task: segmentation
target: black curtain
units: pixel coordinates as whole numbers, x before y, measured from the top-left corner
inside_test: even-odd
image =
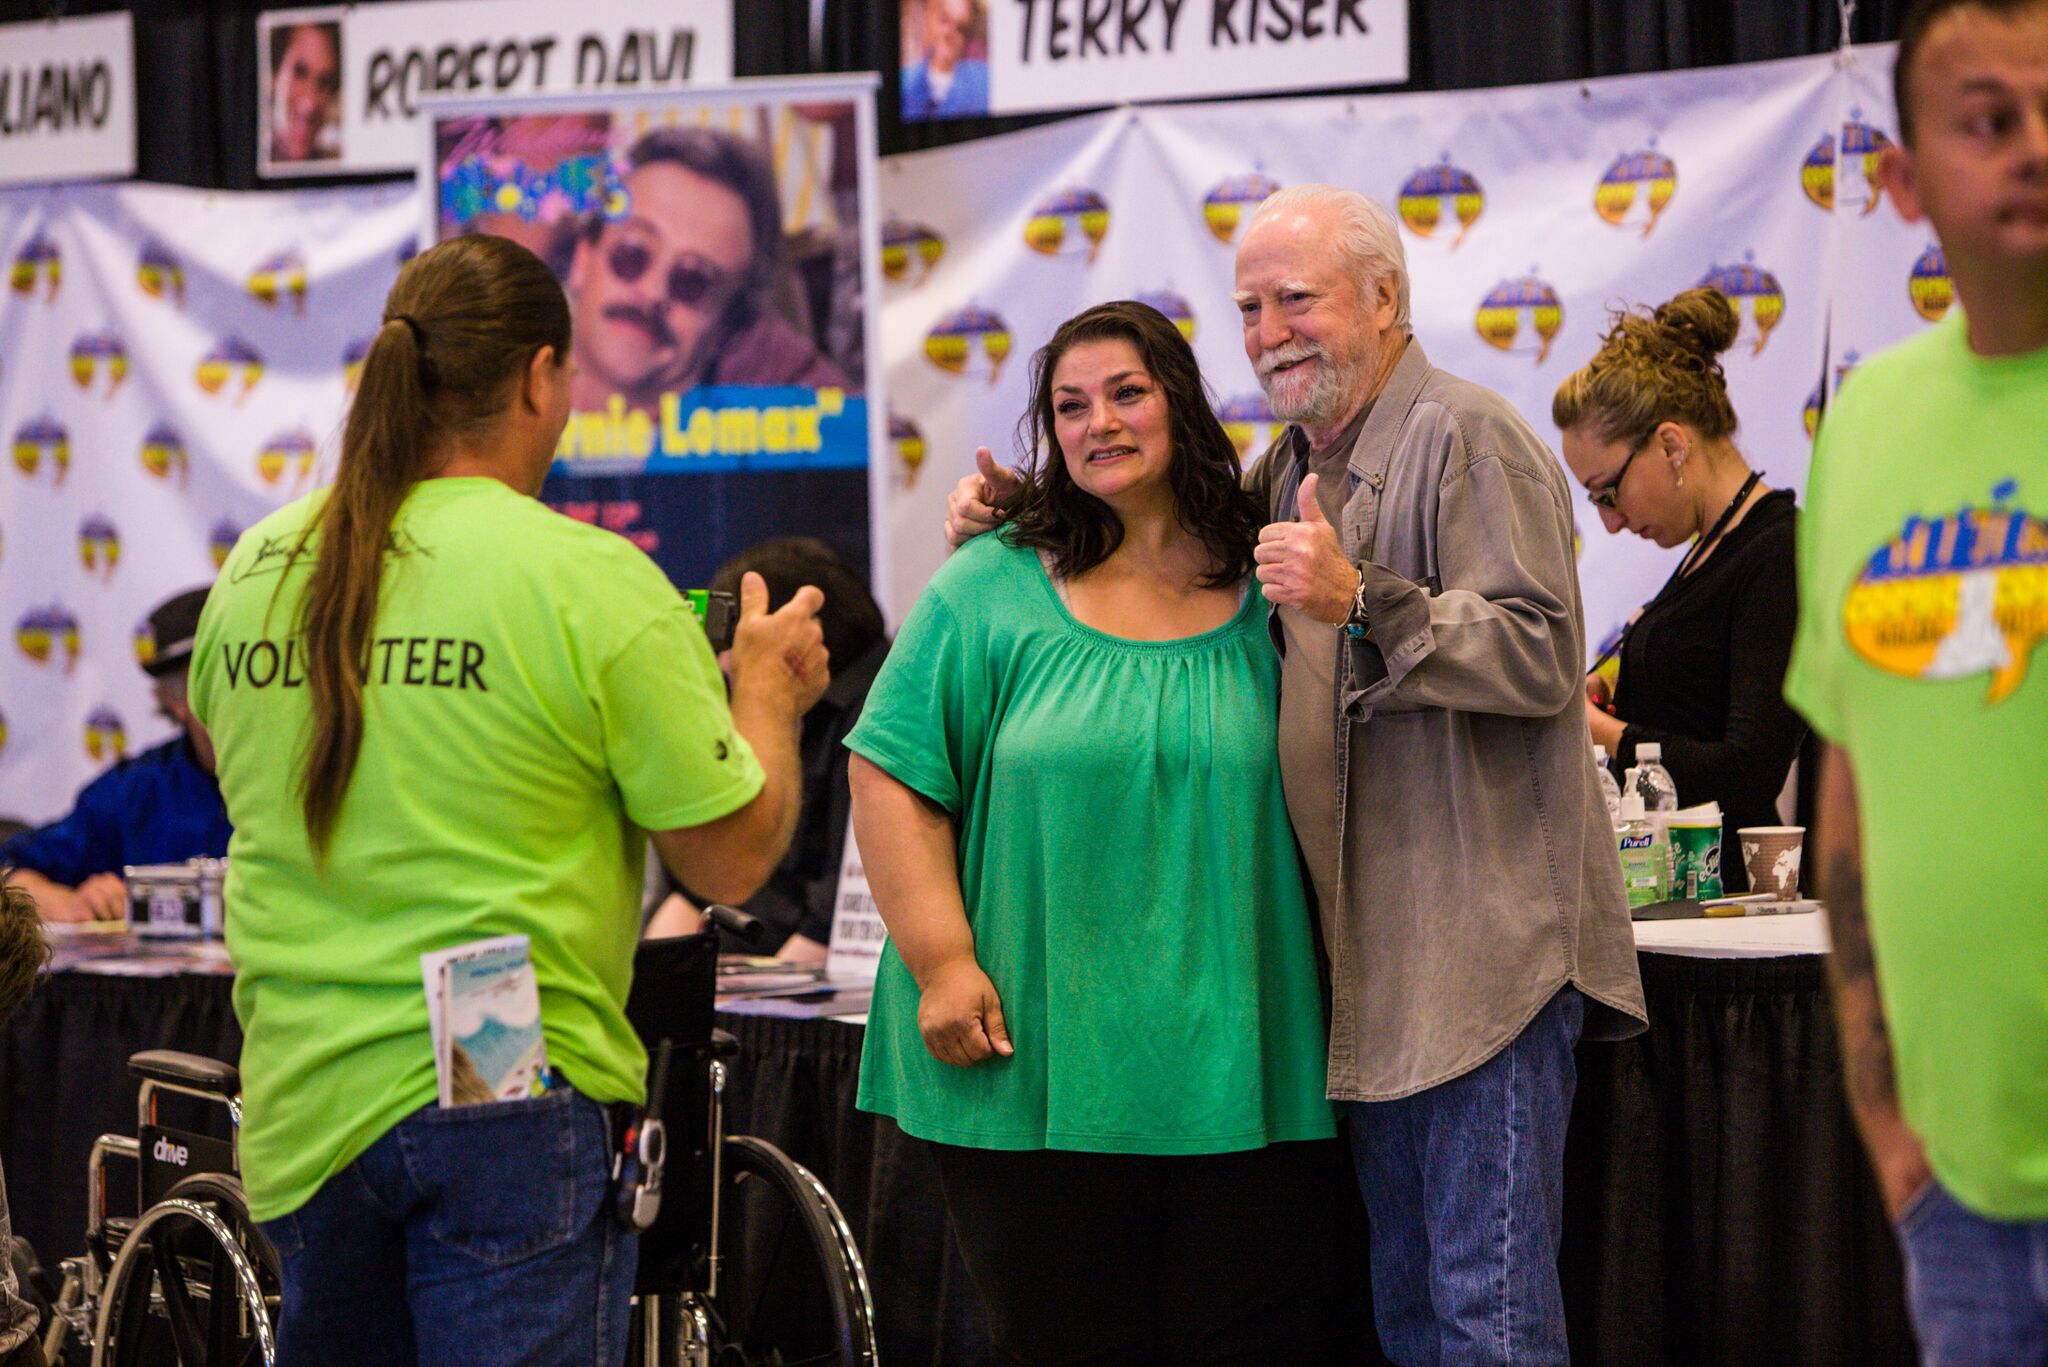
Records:
[[[1839,41],[1838,0],[1515,0],[1410,0],[1410,81],[1399,90],[1440,90],[1553,81],[1774,59],[1828,51]],[[129,9],[135,16],[139,127],[138,174],[142,180],[219,189],[256,189],[255,144],[258,80],[254,30],[258,12],[279,6],[247,0],[0,0],[0,23]],[[883,72],[879,130],[883,154],[938,146],[1043,123],[1072,113],[903,125],[896,115],[899,40],[897,0],[826,0],[814,36],[811,0],[735,0],[735,67],[741,76],[872,70]],[[1858,43],[1894,39],[1905,0],[1861,0],[1854,13],[1851,38]]]

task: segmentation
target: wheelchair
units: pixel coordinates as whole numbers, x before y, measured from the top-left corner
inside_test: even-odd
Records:
[[[856,1242],[835,1200],[817,1177],[764,1139],[725,1133],[725,1094],[737,1041],[713,1027],[716,938],[708,933],[641,945],[627,1014],[655,1057],[666,1056],[668,1075],[644,1114],[632,1118],[631,1139],[646,1171],[635,1189],[642,1230],[627,1360],[631,1367],[876,1367],[872,1300]],[[92,1367],[273,1367],[281,1282],[278,1256],[250,1219],[238,1174],[239,1074],[234,1066],[193,1055],[157,1049],[132,1056],[128,1069],[139,1081],[136,1135],[101,1135],[89,1153],[86,1252],[62,1261],[43,1350],[54,1367],[69,1344],[90,1352]],[[170,1093],[226,1108],[229,1139],[162,1124],[158,1103]],[[133,1162],[137,1171],[136,1216],[107,1215],[109,1161]]]

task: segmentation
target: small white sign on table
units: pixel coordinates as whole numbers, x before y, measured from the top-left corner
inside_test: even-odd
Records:
[[[832,981],[853,980],[873,982],[888,934],[870,891],[850,822],[845,841],[828,951],[827,974]]]

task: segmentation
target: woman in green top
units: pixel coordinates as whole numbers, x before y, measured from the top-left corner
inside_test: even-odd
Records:
[[[800,796],[797,722],[827,682],[813,587],[770,615],[759,576],[743,582],[730,707],[709,647],[685,603],[650,560],[622,538],[557,515],[535,499],[568,414],[570,318],[560,284],[528,250],[479,235],[440,244],[406,264],[391,292],[346,424],[336,485],[282,508],[241,537],[208,601],[195,648],[190,700],[214,736],[222,791],[233,823],[225,924],[244,1039],[240,1152],[250,1208],[283,1260],[280,1360],[290,1364],[619,1362],[637,1244],[609,1214],[607,1104],[640,1100],[647,1060],[624,1015],[647,830],[676,873],[711,897],[739,900],[761,886],[787,843]],[[526,1098],[440,1106],[421,955],[505,934],[526,937],[552,1085]],[[447,1033],[488,1058],[491,1016],[469,1026],[451,1009]]]
[[[1003,532],[964,547],[938,572],[910,615],[851,735],[854,818],[870,886],[890,931],[866,1038],[859,1103],[933,1143],[952,1221],[990,1316],[999,1357],[1008,1362],[1260,1362],[1306,1333],[1303,1223],[1313,1218],[1317,1147],[1292,1142],[1334,1133],[1323,1091],[1324,1033],[1309,921],[1275,759],[1277,662],[1252,569],[1257,522],[1233,445],[1212,413],[1192,350],[1168,318],[1141,304],[1119,301],[1069,319],[1036,358],[1026,444],[1042,453]]]

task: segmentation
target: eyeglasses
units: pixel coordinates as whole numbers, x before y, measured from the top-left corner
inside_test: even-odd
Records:
[[[1634,459],[1646,449],[1654,436],[1654,432],[1636,445],[1613,478],[1601,488],[1588,493],[1588,499],[1595,507],[1611,510],[1616,508],[1620,487]]]
[[[666,279],[666,295],[673,303],[686,307],[696,307],[713,297],[729,292],[732,286],[731,277],[694,259],[685,259],[672,264]],[[612,275],[622,283],[633,284],[645,276],[653,261],[653,251],[644,244],[629,239],[615,242],[606,253],[604,258]]]

